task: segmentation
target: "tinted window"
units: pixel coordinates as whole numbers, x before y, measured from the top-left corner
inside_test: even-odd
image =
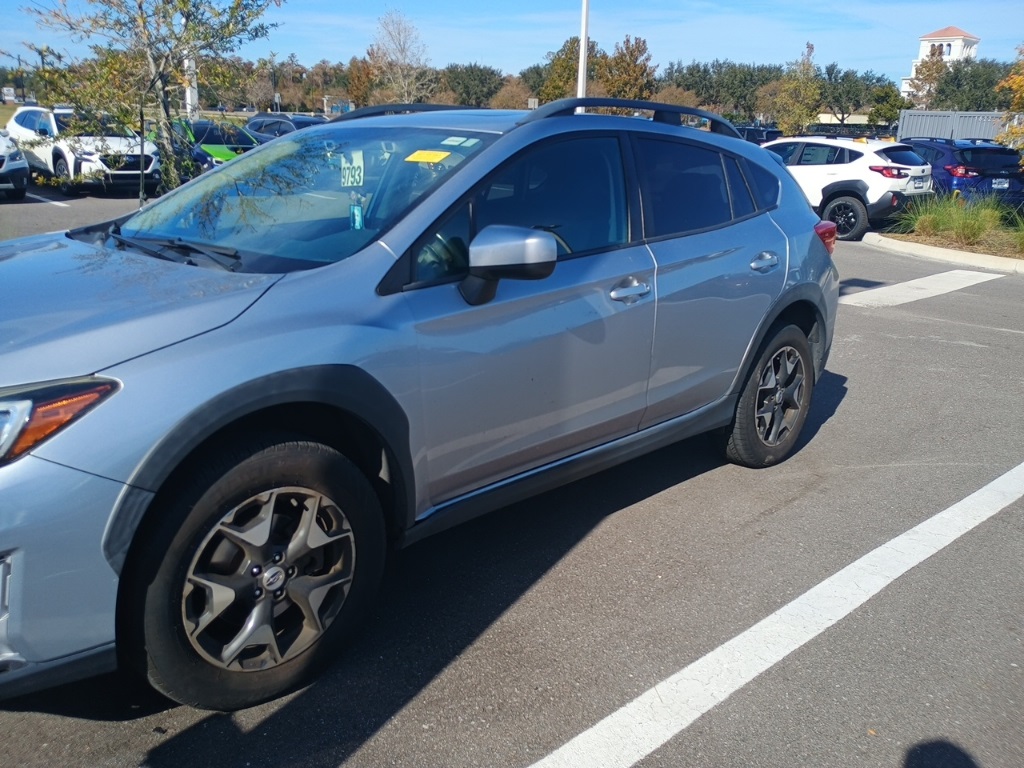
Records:
[[[637,142],[638,166],[644,209],[645,233],[647,237],[656,237],[719,226],[732,220],[732,215],[727,183],[721,155],[717,151],[679,142],[642,139]]]
[[[559,256],[610,248],[628,242],[627,210],[624,178],[618,140],[609,136],[556,142],[529,149],[508,163],[491,176],[472,194],[470,203],[461,206],[438,226],[429,231],[414,247],[414,281],[427,281],[458,275],[468,267],[468,244],[477,232],[489,225],[502,224],[546,230],[556,235]]]
[[[733,206],[733,214],[736,219],[755,213],[755,205],[749,188],[736,159],[727,155],[724,159],[730,194]]]
[[[780,189],[780,183],[777,177],[769,171],[753,163],[745,163],[746,175],[751,183],[751,188],[754,194],[755,200],[759,209],[769,209],[777,206]]]
[[[38,126],[40,113],[35,110],[30,110],[19,114],[15,117],[15,121],[21,126],[29,130],[35,131]]]
[[[928,163],[910,147],[902,146],[897,146],[889,148],[881,149],[876,152],[890,161],[902,165],[915,166],[924,165]]]
[[[200,144],[241,146],[250,147],[256,146],[257,142],[249,135],[236,126],[227,123],[220,125],[204,123],[197,123],[192,126],[196,143]]]
[[[765,147],[768,150],[779,156],[781,158],[788,164],[791,158],[799,146],[799,143],[793,142],[786,142]]]

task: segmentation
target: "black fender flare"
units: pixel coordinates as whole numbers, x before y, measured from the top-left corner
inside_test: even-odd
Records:
[[[754,338],[748,348],[729,394],[738,396],[744,385],[763,345],[770,331],[776,323],[786,312],[799,303],[812,305],[815,315],[815,322],[824,332],[826,315],[824,294],[818,283],[801,283],[791,288],[784,293],[763,319]],[[825,345],[825,338],[819,344],[811,343],[814,359],[815,382],[819,379],[826,365],[828,350]]]
[[[826,185],[822,190],[822,201],[820,205],[820,209],[823,213],[825,207],[832,198],[839,196],[853,196],[857,198],[866,205],[868,204],[868,192],[869,188],[866,182],[859,180],[844,180]]]
[[[175,470],[201,445],[235,423],[257,412],[277,406],[300,404],[324,405],[342,411],[358,420],[379,435],[389,454],[390,476],[396,499],[395,523],[405,528],[414,507],[414,489],[408,418],[401,406],[382,384],[362,369],[349,365],[325,365],[283,371],[239,385],[200,405],[153,446],[130,479],[108,523],[102,544],[104,555],[117,573],[121,571],[137,529],[156,494]]]

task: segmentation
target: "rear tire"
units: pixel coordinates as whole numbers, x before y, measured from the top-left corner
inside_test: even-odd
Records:
[[[848,241],[860,241],[869,227],[868,214],[865,206],[857,197],[847,196],[832,199],[824,208],[822,214],[823,219],[835,223],[837,227],[837,236],[839,240]]]
[[[281,438],[212,459],[209,471],[197,473],[181,493],[161,504],[132,557],[130,568],[123,577],[128,599],[125,623],[128,660],[157,690],[175,701],[201,708],[228,711],[248,707],[278,697],[308,682],[337,653],[338,645],[354,632],[377,590],[384,568],[386,539],[383,514],[369,481],[347,458],[329,447],[296,439]]]
[[[733,423],[724,433],[724,452],[729,461],[752,468],[761,468],[773,465],[787,458],[794,450],[809,411],[814,382],[814,372],[810,347],[802,330],[794,325],[784,325],[769,335],[740,395]]]

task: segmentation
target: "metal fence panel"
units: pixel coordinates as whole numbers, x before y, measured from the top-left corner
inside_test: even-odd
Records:
[[[907,137],[930,137],[959,139],[964,138],[974,138],[993,139],[1004,130],[1004,114],[997,112],[969,112],[902,110],[896,139],[901,140]]]

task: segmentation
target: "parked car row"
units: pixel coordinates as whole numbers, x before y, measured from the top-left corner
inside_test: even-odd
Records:
[[[56,180],[62,193],[71,195],[84,188],[139,187],[141,173],[143,185],[151,194],[161,181],[160,158],[153,142],[143,140],[134,132],[102,115],[87,115],[68,108],[49,108],[38,106],[22,106],[17,109],[5,128],[18,145],[33,170]]]
[[[963,196],[969,200],[984,196],[992,196],[1015,208],[1024,208],[1024,169],[1021,164],[1021,154],[1016,150],[987,139],[956,139],[916,137],[904,139],[904,143],[908,144],[931,165],[936,192]]]

